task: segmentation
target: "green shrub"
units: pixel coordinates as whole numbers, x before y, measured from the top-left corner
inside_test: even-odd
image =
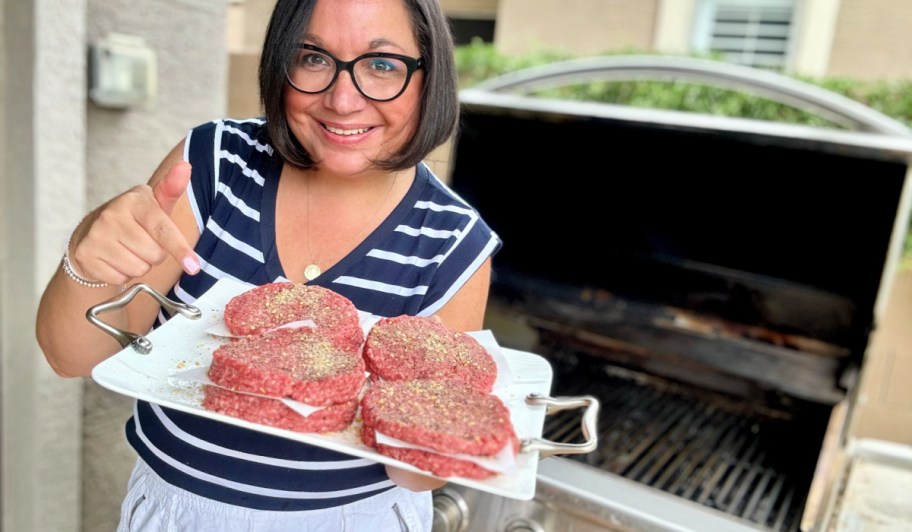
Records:
[[[718,115],[743,117],[828,127],[838,127],[822,118],[792,107],[757,96],[720,88],[682,82],[642,81],[602,82],[564,87],[556,90],[543,91],[537,95],[589,101],[596,101],[642,107],[687,111]],[[497,52],[493,45],[477,41],[456,48],[456,59],[461,88],[466,88],[492,77],[517,70],[573,58],[570,53],[558,51],[537,51],[521,55],[508,55]],[[805,77],[795,77],[802,81],[814,84],[862,103],[912,128],[912,80],[880,81],[864,81],[841,78],[814,79]],[[639,53],[634,50],[620,53]]]
[[[903,257],[901,263],[901,267],[906,268],[912,267],[912,222],[910,222],[910,226],[907,231],[905,240],[904,245],[904,250]]]
[[[516,56],[510,56],[497,52],[493,46],[476,39],[470,44],[457,47],[455,53],[460,85],[464,89],[487,79],[509,72],[562,60],[571,59],[572,55],[561,52],[540,51]]]
[[[715,87],[683,82],[639,81],[624,82],[600,82],[569,86],[537,93],[542,96],[620,104],[638,107],[696,112],[710,115],[750,117],[755,119],[812,125],[823,127],[838,127],[838,125],[816,115],[766,99]]]

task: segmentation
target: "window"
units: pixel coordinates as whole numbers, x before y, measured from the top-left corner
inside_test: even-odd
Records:
[[[694,51],[720,55],[722,60],[749,66],[779,70],[788,65],[795,7],[795,0],[701,0],[697,6],[694,28]]]
[[[456,46],[470,44],[474,38],[479,38],[482,42],[489,43],[493,42],[495,27],[495,20],[492,18],[475,18],[450,16],[449,20],[453,34]]]

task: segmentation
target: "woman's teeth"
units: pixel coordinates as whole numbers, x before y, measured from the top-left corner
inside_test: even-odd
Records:
[[[335,134],[345,136],[359,134],[366,132],[370,129],[369,128],[347,129],[342,129],[326,125],[324,127],[329,131]]]

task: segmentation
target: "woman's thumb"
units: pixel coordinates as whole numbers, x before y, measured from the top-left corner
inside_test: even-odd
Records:
[[[189,163],[182,161],[173,166],[159,183],[156,184],[153,190],[155,197],[159,205],[166,213],[170,214],[179,197],[183,194],[187,187],[191,173],[191,166]]]

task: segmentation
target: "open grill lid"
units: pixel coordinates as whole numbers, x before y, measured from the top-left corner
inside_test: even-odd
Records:
[[[900,250],[909,208],[909,166],[912,136],[902,125],[856,103],[779,75],[728,65],[720,75],[717,63],[675,58],[641,60],[609,58],[586,62],[581,75],[688,77],[758,88],[769,97],[779,89],[783,100],[809,102],[846,122],[853,130],[838,130],[593,103],[549,100],[514,94],[544,80],[575,79],[564,64],[517,82],[514,76],[462,94],[463,114],[451,178],[452,187],[476,207],[506,243],[495,259],[494,295],[520,304],[543,321],[611,336],[621,324],[662,322],[695,330],[713,329],[713,337],[734,335],[823,356],[835,372],[849,360],[859,362],[876,321],[881,294]],[[519,150],[505,149],[506,138]]]

